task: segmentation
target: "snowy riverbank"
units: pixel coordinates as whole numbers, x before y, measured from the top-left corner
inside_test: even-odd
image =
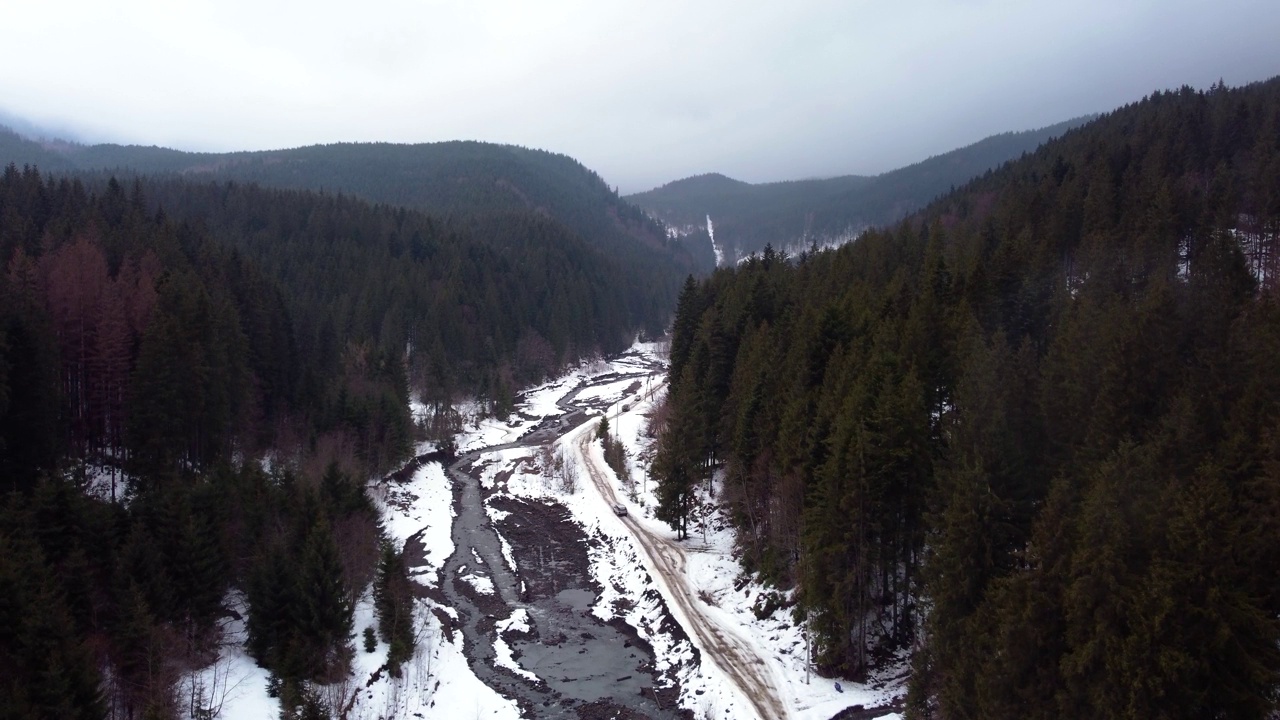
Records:
[[[744,718],[765,715],[804,720],[826,720],[846,708],[884,706],[901,696],[905,665],[867,685],[818,678],[807,674],[803,636],[787,609],[756,615],[774,590],[743,576],[733,553],[733,534],[715,510],[689,540],[676,544],[671,529],[652,518],[654,483],[647,478],[651,439],[646,437],[648,416],[664,392],[659,347],[641,344],[614,361],[580,368],[522,394],[509,420],[485,419],[471,424],[457,439],[458,452],[470,452],[489,524],[497,530],[502,552],[493,556],[516,576],[535,582],[533,568],[520,569],[538,540],[513,534],[509,508],[554,507],[580,529],[585,548],[590,616],[603,624],[625,623],[653,658],[643,664],[648,675],[621,678],[651,694],[656,708],[677,704],[699,718]],[[388,535],[406,554],[417,592],[418,649],[399,679],[381,671],[388,649],[380,640],[371,653],[358,645],[349,681],[327,688],[325,694],[351,718],[519,718],[522,705],[483,682],[468,658],[462,618],[445,596],[446,564],[457,550],[454,529],[457,508],[454,481],[439,462],[426,462],[404,483],[377,482],[370,486]],[[227,629],[228,646],[218,670],[226,686],[222,717],[277,718],[279,705],[266,694],[266,674],[243,653],[243,629],[234,623]],[[537,630],[530,614],[541,609],[519,606],[481,624],[494,653],[495,671],[548,691],[537,667],[526,667],[536,648],[526,637]],[[632,481],[624,482],[606,467],[594,431],[603,414],[628,451]],[[478,553],[455,578],[498,604],[490,569]],[[375,624],[368,591],[356,606],[355,633]],[[218,682],[211,668],[192,677],[207,684]],[[628,508],[626,520],[615,515],[615,502]],[[573,416],[578,425],[566,428],[560,418]],[[526,598],[530,590],[520,578],[519,597]],[[586,415],[567,409],[569,397]],[[546,467],[558,457],[562,469]]]

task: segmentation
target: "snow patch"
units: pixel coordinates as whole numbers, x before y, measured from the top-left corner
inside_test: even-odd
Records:
[[[453,505],[452,484],[440,462],[429,462],[418,468],[409,482],[402,484],[377,484],[374,493],[387,534],[399,549],[403,549],[407,540],[415,536],[421,541],[424,552],[424,563],[418,572],[431,574],[433,586],[438,584],[438,575],[448,557],[453,553],[452,527],[455,510]]]
[[[127,506],[131,489],[136,479],[122,470],[117,466],[99,463],[87,463],[71,471],[72,479],[79,479],[80,471],[83,472],[83,492],[87,495],[106,502],[115,502]]]
[[[495,664],[531,681],[539,682],[540,678],[535,674],[521,667],[514,658],[512,651],[504,637],[507,632],[527,633],[531,631],[530,617],[525,609],[520,608],[515,610],[509,618],[497,621],[495,625],[496,632],[493,644],[495,655]]]
[[[477,593],[484,595],[494,595],[496,592],[495,585],[490,577],[467,572],[469,565],[463,565],[458,569],[459,574],[457,578],[469,584]]]

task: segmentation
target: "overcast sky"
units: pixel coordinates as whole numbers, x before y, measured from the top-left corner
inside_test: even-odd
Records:
[[[1157,88],[1247,83],[1280,74],[1280,3],[1275,0],[939,0],[925,1],[573,0],[433,1],[391,0],[91,0],[0,0],[0,108],[40,125],[74,132],[83,140],[162,145],[192,150],[267,149],[337,141],[420,142],[468,138],[537,147],[572,155],[627,193],[693,174],[715,171],[753,182],[889,170],[1003,131],[1028,129],[1131,102]]]

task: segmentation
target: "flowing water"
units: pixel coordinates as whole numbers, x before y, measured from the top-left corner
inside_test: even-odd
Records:
[[[447,469],[455,485],[456,518],[452,529],[455,551],[444,566],[442,589],[450,605],[458,611],[470,666],[481,680],[504,695],[516,699],[526,716],[541,718],[578,718],[577,707],[599,701],[652,718],[677,718],[676,710],[660,708],[652,690],[655,682],[652,653],[622,631],[593,617],[589,609],[598,597],[585,568],[585,538],[579,528],[565,519],[534,517],[539,512],[557,512],[528,504],[526,517],[541,522],[541,534],[510,533],[507,538],[520,565],[520,578],[504,559],[498,534],[486,513],[480,483],[471,469],[482,451],[463,454]],[[507,618],[518,608],[527,609],[535,630],[528,638],[512,636],[507,639],[522,667],[538,676],[537,683],[495,665],[495,622]],[[543,423],[544,430],[516,443],[488,448],[483,451],[539,445],[562,431],[554,419]],[[582,410],[572,403],[576,390],[559,403],[567,416]],[[487,589],[486,577],[492,584],[493,595],[475,591],[469,575],[480,578],[479,584]],[[628,377],[613,375],[595,380],[596,385]]]

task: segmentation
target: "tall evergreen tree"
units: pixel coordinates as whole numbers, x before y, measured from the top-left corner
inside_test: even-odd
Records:
[[[350,653],[353,623],[352,608],[348,599],[349,595],[343,584],[342,568],[328,521],[321,516],[310,529],[303,546],[296,578],[299,605],[292,610],[297,616],[293,630],[296,649],[307,670],[306,677],[322,679],[339,670],[345,672]]]

